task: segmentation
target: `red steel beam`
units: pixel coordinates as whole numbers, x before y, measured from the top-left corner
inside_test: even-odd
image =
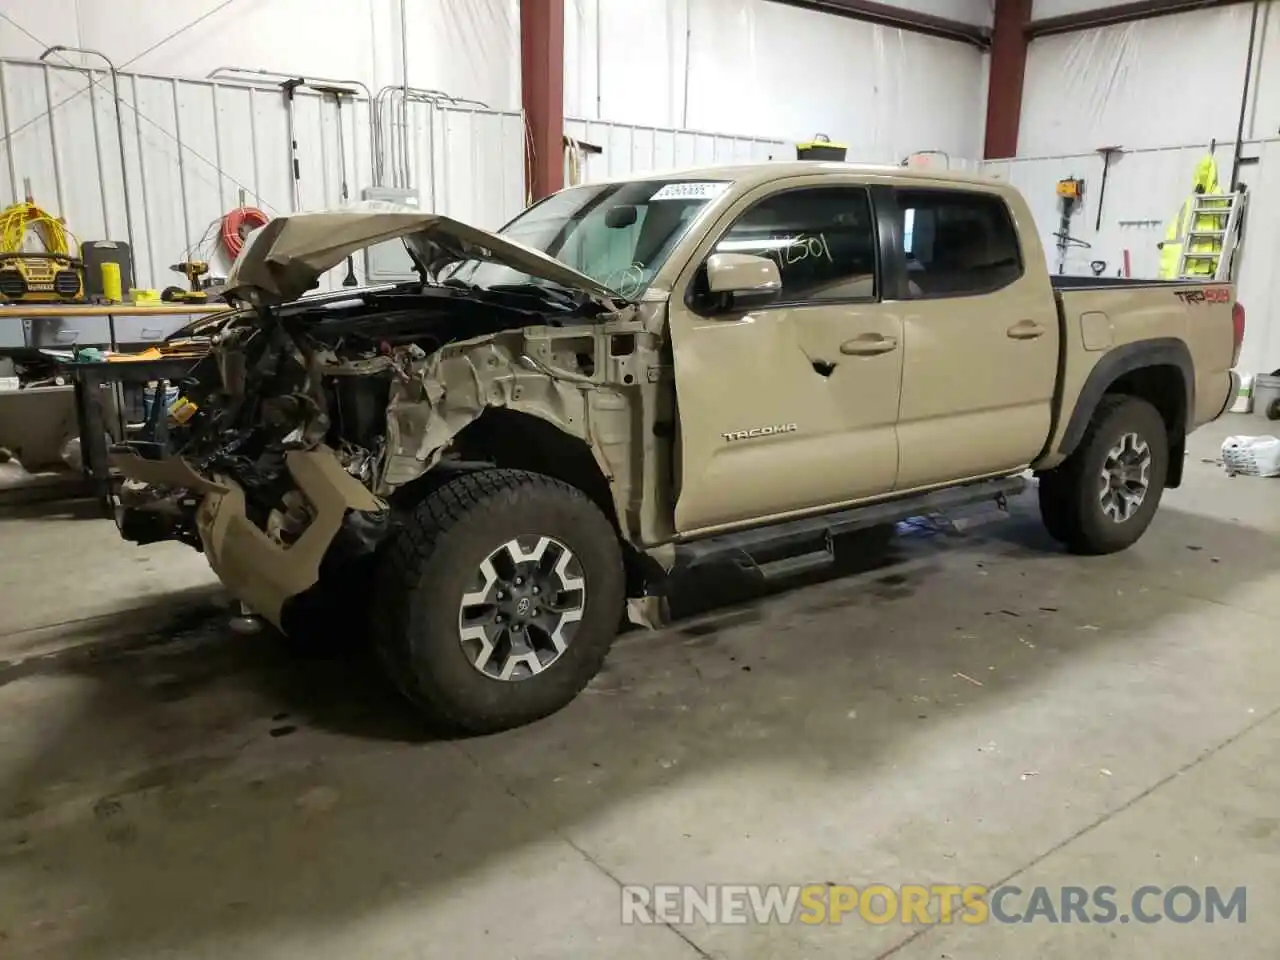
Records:
[[[996,0],[990,58],[984,155],[986,159],[996,159],[1015,156],[1017,148],[1023,89],[1029,39],[1027,31],[1031,16],[1032,0]]]
[[[1252,0],[1136,0],[1132,2],[1112,6],[1085,10],[1072,14],[1037,20],[1028,25],[1027,31],[1029,38],[1033,38],[1084,30],[1164,16],[1243,3]]]
[[[527,195],[535,202],[563,188],[564,80],[564,0],[521,0],[520,7],[522,103],[526,124],[525,172]]]

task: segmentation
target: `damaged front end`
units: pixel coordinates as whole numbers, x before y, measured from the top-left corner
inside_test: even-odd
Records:
[[[583,443],[608,483],[620,518],[629,510],[628,446],[635,424],[630,394],[653,387],[647,371],[658,367],[658,339],[636,320],[636,307],[619,302],[608,310],[596,294],[574,295],[557,285],[493,292],[426,283],[379,290],[350,291],[282,304],[261,303],[231,315],[211,337],[211,351],[185,388],[199,411],[177,434],[174,454],[161,457],[144,445],[115,447],[111,462],[124,476],[117,521],[124,537],[139,543],[176,539],[201,549],[231,594],[278,627],[287,602],[312,587],[326,572],[373,554],[393,529],[393,501],[442,461],[465,463],[476,454],[454,442],[487,411],[499,408],[528,415]],[[632,349],[620,357],[608,344],[621,330]]]

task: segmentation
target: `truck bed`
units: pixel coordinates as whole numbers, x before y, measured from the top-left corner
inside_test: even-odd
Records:
[[[1056,290],[1079,290],[1100,288],[1164,286],[1190,282],[1186,281],[1138,278],[1050,275],[1051,285]]]

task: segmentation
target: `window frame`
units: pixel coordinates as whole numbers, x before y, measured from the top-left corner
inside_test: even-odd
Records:
[[[781,297],[740,309],[734,308],[727,312],[759,312],[768,310],[847,305],[862,305],[880,303],[886,299],[887,279],[885,250],[893,250],[894,228],[892,217],[886,217],[883,206],[886,199],[891,200],[889,188],[872,184],[855,182],[808,182],[783,186],[751,200],[721,228],[713,229],[707,250],[701,255],[686,285],[683,300],[685,307],[694,314],[705,317],[721,315],[726,312],[698,302],[695,292],[699,275],[705,270],[707,261],[719,244],[740,221],[762,203],[796,192],[835,189],[862,192],[867,200],[873,239],[875,295],[869,297],[848,297],[813,299],[785,299]]]
[[[884,200],[887,215],[894,220],[896,232],[893,244],[885,247],[882,253],[885,261],[891,263],[896,284],[892,297],[886,292],[885,299],[910,303],[943,300],[955,300],[992,295],[1021,282],[1027,275],[1027,263],[1021,235],[1011,208],[1005,198],[995,191],[934,185],[910,186],[895,186]],[[1008,280],[985,288],[958,293],[923,294],[919,296],[910,296],[905,245],[905,209],[901,201],[903,194],[936,194],[945,196],[976,197],[999,206],[1014,239],[1018,262],[1018,273]]]

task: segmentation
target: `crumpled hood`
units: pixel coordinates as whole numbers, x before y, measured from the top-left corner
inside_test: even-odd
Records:
[[[498,235],[437,214],[414,212],[371,201],[333,211],[305,213],[275,218],[251,234],[227,276],[224,297],[265,305],[289,302],[311,290],[321,275],[340,264],[347,256],[377,243],[404,238],[434,277],[444,267],[470,258],[499,263],[524,273],[582,291],[611,309],[623,298],[596,281],[541,252]]]

